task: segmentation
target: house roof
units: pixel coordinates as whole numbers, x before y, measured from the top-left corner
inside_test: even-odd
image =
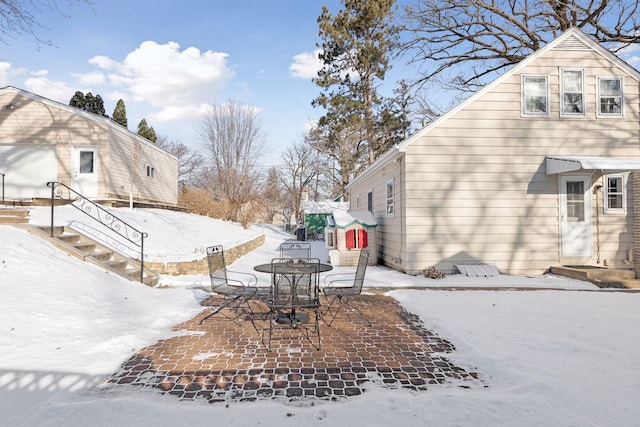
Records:
[[[30,92],[12,86],[0,87],[0,95],[10,93],[27,98],[40,103],[54,107],[85,118],[105,125],[116,131],[124,134],[133,139],[140,141],[148,146],[161,151],[166,154],[178,158],[174,154],[170,153],[151,141],[131,131],[112,120],[108,118],[70,106]]]
[[[594,51],[623,70],[636,80],[640,82],[640,72],[594,40],[577,27],[572,27],[561,35],[517,64],[512,68],[455,107],[386,152],[346,186],[348,187],[370,175],[383,166],[394,160],[405,152],[410,145],[441,125],[448,119],[486,93],[492,90],[501,83],[532,63],[549,51],[561,45],[566,46],[567,49],[581,49],[588,48]]]
[[[338,210],[333,212],[333,217],[335,226],[339,228],[345,228],[356,223],[368,227],[377,227],[377,222],[370,211],[348,211]]]

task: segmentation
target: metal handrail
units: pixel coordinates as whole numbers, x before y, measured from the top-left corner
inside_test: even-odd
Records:
[[[148,237],[148,233],[140,231],[125,222],[100,206],[61,182],[47,182],[47,186],[51,188],[51,237],[53,237],[54,229],[54,207],[56,198],[63,200],[73,200],[71,205],[113,231],[119,235],[140,248],[140,261],[141,265],[140,274],[140,282],[143,283],[144,267],[144,239]]]

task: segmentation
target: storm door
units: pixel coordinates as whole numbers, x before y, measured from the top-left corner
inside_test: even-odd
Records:
[[[569,175],[559,177],[560,226],[561,238],[561,257],[565,258],[570,257],[592,257],[591,213],[590,180],[589,175]]]

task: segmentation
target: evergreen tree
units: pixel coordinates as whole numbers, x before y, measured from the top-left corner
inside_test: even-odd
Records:
[[[153,127],[149,127],[145,118],[143,118],[139,123],[138,125],[137,134],[147,139],[152,142],[156,143],[157,141],[157,136]]]
[[[70,106],[99,115],[99,116],[108,117],[105,113],[104,102],[100,95],[94,96],[90,91],[85,95],[80,91],[76,91],[72,97],[69,103]]]
[[[126,115],[126,110],[124,102],[122,99],[119,99],[114,110],[112,115],[112,119],[117,123],[126,128],[128,127],[128,121]]]
[[[80,91],[76,91],[69,103],[69,105],[80,109],[85,110],[85,98],[84,94]]]
[[[354,144],[365,146],[367,155],[366,162],[371,163],[395,141],[388,139],[389,132],[383,131],[385,137],[381,138],[379,131],[384,122],[390,122],[389,117],[380,118],[381,113],[388,115],[391,110],[384,107],[388,102],[379,94],[378,89],[389,67],[389,58],[397,47],[398,29],[393,23],[395,0],[364,1],[360,0],[342,0],[344,8],[333,16],[325,5],[322,9],[322,14],[318,19],[319,33],[323,43],[317,45],[323,50],[319,57],[324,65],[313,82],[322,89],[322,94],[313,101],[313,105],[325,108],[328,112],[320,121],[320,126],[327,127],[324,134],[349,132],[353,137],[358,129],[361,137],[352,139]]]

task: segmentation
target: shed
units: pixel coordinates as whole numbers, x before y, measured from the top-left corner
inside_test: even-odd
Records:
[[[348,211],[349,202],[329,201],[320,201],[318,202],[306,202],[304,206],[304,223],[306,228],[306,232],[309,239],[314,240],[314,237],[319,237],[324,236],[324,231],[327,224],[327,219],[334,211],[339,210]]]
[[[345,210],[335,210],[327,219],[327,226],[325,230],[325,241],[330,253],[331,263],[335,265],[350,266],[355,266],[357,264],[361,248],[370,248],[372,256],[370,256],[368,265],[377,265],[377,238],[376,231],[378,225],[371,212],[367,211],[355,211],[349,212]]]

